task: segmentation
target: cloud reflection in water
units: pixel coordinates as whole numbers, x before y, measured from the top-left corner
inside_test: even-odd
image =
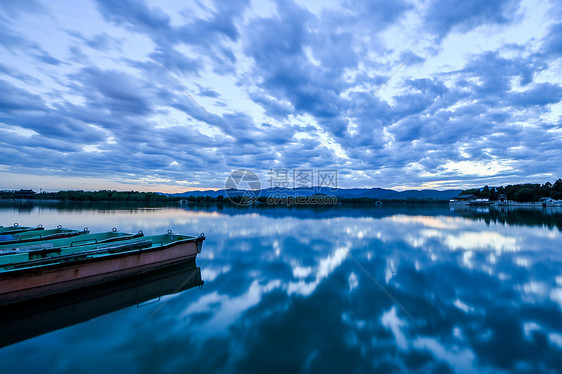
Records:
[[[487,222],[480,216],[460,216],[448,210],[399,209],[365,210],[360,214],[344,209],[323,216],[321,211],[292,211],[289,215],[278,210],[256,209],[249,214],[210,208],[209,214],[193,214],[188,210],[175,210],[168,216],[159,212],[144,212],[143,220],[161,228],[163,219],[178,232],[206,232],[208,239],[198,262],[206,282],[205,288],[167,297],[160,311],[154,315],[154,307],[125,309],[70,328],[51,333],[4,349],[0,354],[7,367],[21,366],[21,357],[28,356],[22,368],[31,370],[37,362],[64,370],[113,369],[123,366],[118,360],[129,359],[138,372],[175,372],[194,368],[208,372],[370,372],[374,370],[412,372],[498,372],[507,371],[530,372],[551,371],[562,366],[562,254],[558,253],[561,231],[539,223]],[[409,319],[346,255],[350,253],[414,316]],[[92,351],[105,353],[108,359],[97,363],[90,358]],[[324,232],[318,221],[339,240],[337,244]],[[96,221],[96,211],[84,217]]]

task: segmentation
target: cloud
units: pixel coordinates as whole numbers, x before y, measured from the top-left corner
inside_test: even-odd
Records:
[[[0,12],[0,49],[5,57],[0,66],[0,147],[13,160],[2,167],[68,175],[161,180],[173,184],[189,175],[206,187],[221,187],[225,177],[233,168],[255,168],[259,173],[274,168],[338,168],[341,186],[449,186],[453,181],[465,185],[520,182],[528,178],[538,182],[562,174],[562,166],[555,161],[562,142],[559,114],[562,97],[562,81],[557,73],[561,48],[555,2],[536,7],[514,1],[455,3],[439,0],[424,3],[399,1],[305,3],[299,0],[258,5],[248,1],[168,4],[139,1],[112,2],[100,0],[91,3],[89,17],[77,21],[71,5],[38,3],[32,7],[11,1]]]
[[[522,108],[528,108],[536,106],[545,106],[549,104],[557,103],[562,100],[562,87],[558,85],[554,85],[549,83],[539,83],[532,88],[522,92],[511,93],[506,101],[513,106],[518,106]]]
[[[43,13],[47,12],[47,8],[43,6],[40,1],[31,0],[29,1],[23,2],[16,0],[7,0],[3,2],[1,12],[11,17],[18,17],[22,13]]]
[[[27,91],[14,86],[7,82],[0,79],[0,108],[4,114],[5,113],[13,112],[19,110],[25,110],[30,111],[43,109],[42,99],[37,95],[35,95]]]
[[[170,25],[170,18],[163,11],[158,8],[149,8],[144,1],[137,1],[127,0],[116,3],[111,1],[103,0],[99,0],[97,3],[101,13],[107,19],[119,25],[124,26],[129,29],[138,30],[153,35],[164,36],[169,33],[172,29]]]
[[[83,69],[74,78],[76,83],[81,83],[81,87],[76,86],[76,89],[81,90],[89,105],[97,108],[101,110],[107,109],[114,114],[128,116],[142,116],[151,113],[151,104],[144,94],[148,87],[144,86],[142,81],[122,72],[111,70],[102,70],[94,67]]]
[[[198,61],[178,51],[176,47],[182,44],[186,44],[194,47],[201,54],[208,57],[217,64],[216,68],[219,72],[226,65],[235,63],[235,58],[231,50],[223,45],[225,40],[236,41],[239,34],[234,22],[240,17],[248,4],[247,0],[240,0],[226,3],[218,1],[214,4],[217,10],[210,18],[204,19],[197,18],[179,27],[175,27],[171,23],[170,16],[164,11],[156,7],[150,7],[143,1],[124,1],[119,3],[103,0],[97,0],[98,7],[105,19],[128,30],[146,35],[155,43],[156,51],[149,56],[176,73],[181,74],[202,69]],[[192,10],[185,10],[187,14]]]
[[[68,31],[69,34],[84,43],[89,47],[97,50],[104,51],[109,51],[114,48],[118,48],[119,49],[122,44],[121,40],[110,35],[106,32],[101,32],[92,36],[93,37],[87,37],[78,31],[72,30],[74,31]]]
[[[467,2],[460,2],[452,0],[438,0],[430,2],[425,17],[425,22],[429,31],[442,38],[452,31],[465,32],[485,24],[505,25],[513,21],[519,4],[519,0],[503,0],[493,1],[479,0]]]
[[[547,36],[544,41],[545,47],[545,51],[549,57],[549,55],[558,56],[562,54],[562,23],[556,23],[551,27]]]

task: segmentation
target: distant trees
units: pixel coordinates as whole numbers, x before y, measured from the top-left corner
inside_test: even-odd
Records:
[[[540,198],[532,188],[525,187],[516,191],[514,195],[513,200],[521,202],[536,201]]]
[[[497,200],[499,195],[503,194],[506,195],[507,199],[522,202],[533,202],[538,200],[543,197],[550,197],[557,200],[562,199],[562,179],[558,179],[554,184],[547,182],[543,184],[521,184],[496,187],[489,187],[487,185],[480,189],[472,189],[464,190],[461,194],[472,194],[479,198],[488,198],[491,200]]]
[[[552,187],[551,193],[552,193],[551,197],[555,199],[562,199],[562,179],[558,179],[554,184]]]
[[[0,191],[0,199],[16,199],[51,200],[74,201],[120,201],[155,202],[178,201],[179,197],[170,197],[166,195],[150,192],[126,191],[105,190],[97,191],[70,190],[55,192],[47,192],[35,193],[30,190],[21,190],[19,191]],[[24,195],[21,191],[30,192]]]
[[[486,185],[482,190],[480,196],[484,198],[490,198],[490,194],[491,195],[489,187]]]
[[[163,202],[177,199],[171,198],[167,196],[152,192],[124,191],[107,190],[95,191],[69,190],[67,191],[60,191],[56,193],[56,198],[60,200],[69,201],[131,201],[154,202]]]
[[[214,198],[210,196],[206,195],[207,196],[197,196],[191,195],[185,199],[191,202],[221,202],[224,200],[224,196],[220,195],[218,197]]]

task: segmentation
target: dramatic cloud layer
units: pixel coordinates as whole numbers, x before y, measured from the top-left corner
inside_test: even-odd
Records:
[[[562,6],[557,2],[505,1],[391,1],[278,2],[242,0],[206,2],[100,1],[4,2],[0,10],[0,188],[59,187],[99,188],[125,183],[135,188],[173,191],[191,188],[220,188],[232,169],[250,168],[265,178],[271,168],[337,169],[340,187],[444,187],[550,180],[562,176],[562,22]]]

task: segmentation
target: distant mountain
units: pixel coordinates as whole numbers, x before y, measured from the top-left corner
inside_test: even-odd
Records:
[[[351,189],[339,188],[335,189],[326,187],[304,188],[268,188],[253,192],[253,196],[258,196],[267,197],[278,194],[283,194],[286,196],[310,196],[316,194],[320,194],[331,195],[346,198],[357,198],[366,197],[383,200],[404,199],[424,199],[447,200],[460,194],[462,190],[458,189],[440,190],[414,190],[396,191],[391,189],[375,188],[349,188]],[[248,194],[247,190],[229,189],[222,189],[220,190],[206,190],[188,191],[183,193],[171,194],[170,196],[188,197],[191,196],[197,197],[204,196],[215,198],[221,195],[225,197],[243,196]]]

